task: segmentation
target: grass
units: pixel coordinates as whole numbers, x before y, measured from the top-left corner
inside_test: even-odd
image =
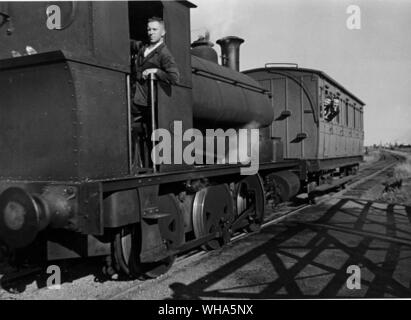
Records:
[[[407,155],[407,157],[405,161],[395,166],[392,171],[388,178],[387,183],[391,183],[394,181],[401,181],[402,183],[401,188],[386,192],[381,195],[380,200],[381,200],[387,203],[394,203],[406,205],[411,206],[411,155]]]
[[[394,171],[394,178],[398,180],[402,179],[404,180],[410,178],[411,178],[411,156],[408,156],[406,160],[402,163],[399,164],[395,166]]]

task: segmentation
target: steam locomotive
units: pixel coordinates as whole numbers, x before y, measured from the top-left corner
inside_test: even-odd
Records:
[[[363,132],[363,102],[323,72],[291,66],[269,64],[263,68],[239,72],[239,47],[243,40],[236,37],[227,37],[216,41],[222,46],[222,65],[218,64],[217,53],[206,38],[190,44],[190,10],[196,6],[187,1],[133,1],[129,2],[8,2],[0,3],[0,221],[0,237],[3,247],[25,260],[45,261],[94,256],[112,256],[118,269],[132,277],[142,275],[155,277],[169,270],[178,253],[200,246],[212,250],[226,243],[237,230],[257,231],[261,225],[268,199],[275,204],[289,200],[302,191],[309,192],[341,183],[355,172],[362,158]],[[136,129],[130,115],[130,41],[146,39],[146,20],[153,16],[163,17],[167,32],[165,40],[179,67],[181,80],[167,89],[156,82],[152,109],[156,127],[174,132],[176,120],[181,123],[183,132],[193,127],[203,134],[208,129],[259,129],[258,154],[258,173],[243,176],[242,171],[248,165],[240,163],[182,163],[143,165],[135,159],[150,158],[150,149],[134,147],[133,133]],[[62,17],[57,28],[48,28],[51,5],[57,5]],[[327,117],[324,102],[329,96],[338,106],[334,118]],[[173,156],[181,157],[184,148],[172,148]]]

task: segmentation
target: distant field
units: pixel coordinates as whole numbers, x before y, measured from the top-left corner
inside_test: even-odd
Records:
[[[411,153],[411,148],[400,148],[396,150],[401,151]]]
[[[364,150],[366,150],[367,148],[369,153],[380,150],[391,150],[388,148],[381,148],[379,147],[375,148],[368,146],[364,147]],[[393,148],[392,150],[396,151],[400,151],[404,152],[411,153],[411,147],[407,147],[403,148]]]

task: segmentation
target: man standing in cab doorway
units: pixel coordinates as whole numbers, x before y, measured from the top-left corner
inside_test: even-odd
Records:
[[[174,58],[164,42],[164,37],[166,32],[163,20],[157,17],[153,17],[148,20],[147,29],[149,43],[141,48],[136,55],[135,66],[135,78],[136,84],[133,102],[133,113],[141,113],[141,107],[146,108],[150,106],[149,95],[149,82],[150,74],[154,74],[157,80],[167,85],[176,84],[179,79],[179,72]]]
[[[159,85],[167,95],[171,93],[171,85],[176,84],[179,80],[179,71],[174,58],[164,42],[164,37],[166,32],[163,20],[157,17],[153,17],[148,20],[147,27],[147,31],[149,43],[143,46],[138,49],[135,43],[132,43],[132,52],[134,49],[135,57],[132,66],[132,89],[134,93],[131,109],[131,114],[133,121],[133,130],[134,168],[139,167],[148,167],[150,164],[149,156],[152,144],[150,138],[152,130],[151,123],[150,75],[153,74]]]

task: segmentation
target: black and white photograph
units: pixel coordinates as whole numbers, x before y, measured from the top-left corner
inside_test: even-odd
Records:
[[[261,300],[338,300],[411,299],[411,36],[411,0],[193,0],[131,1],[0,1],[0,300],[154,300],[147,307],[155,319],[231,316],[251,317],[261,314]]]

